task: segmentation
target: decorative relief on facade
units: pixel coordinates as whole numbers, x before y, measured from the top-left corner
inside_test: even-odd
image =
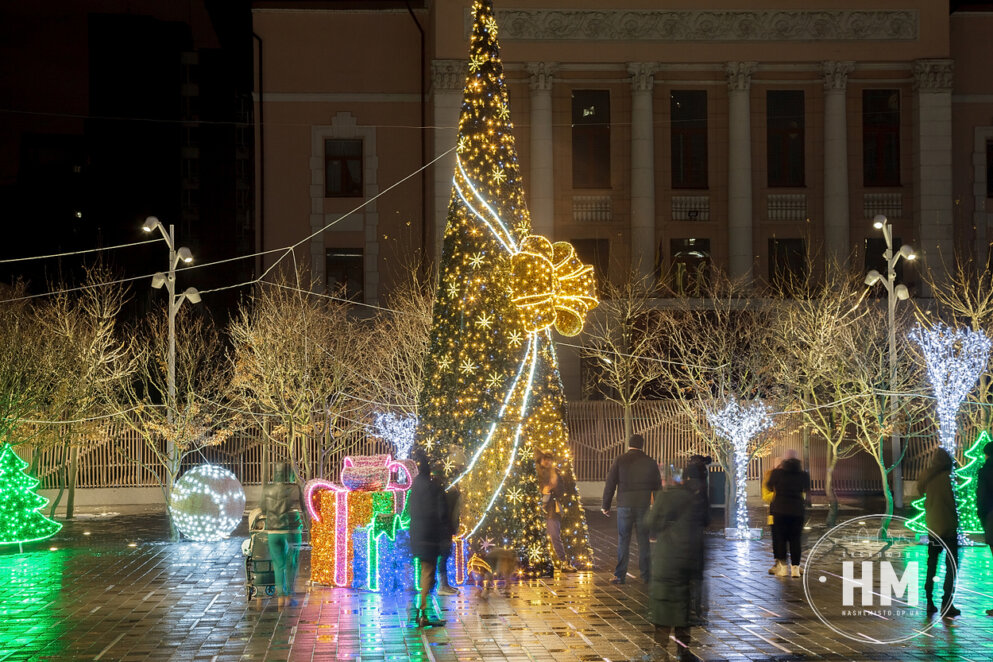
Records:
[[[673,196],[671,202],[671,219],[674,221],[710,221],[710,200],[708,195],[702,196]]]
[[[435,90],[454,90],[463,91],[468,73],[468,66],[466,60],[432,60],[431,67],[432,88]]]
[[[647,92],[651,92],[654,88],[654,74],[660,69],[656,63],[640,62],[632,62],[627,65],[628,72],[632,75],[632,87],[634,91]]]
[[[877,215],[881,214],[887,216],[890,220],[903,218],[903,197],[901,192],[887,192],[885,193],[865,193],[863,196],[863,213],[865,219],[872,219]]]
[[[573,196],[572,202],[573,212],[573,221],[579,223],[608,223],[613,221],[612,208],[612,198],[609,196]]]
[[[824,89],[827,91],[841,91],[846,90],[848,74],[854,70],[856,64],[852,61],[827,61],[823,63],[824,81]]]
[[[916,60],[913,65],[914,81],[914,89],[926,92],[951,92],[953,84],[954,61],[949,59],[935,59],[931,60]]]
[[[713,11],[681,10],[672,11],[509,9],[495,12],[502,40],[654,40],[677,41],[843,41],[864,40],[903,41],[917,39],[919,32],[919,14],[916,10],[868,11],[844,10],[735,10]],[[471,33],[471,17],[467,8],[466,37]]]
[[[750,89],[751,77],[756,68],[757,63],[753,62],[728,62],[726,65],[726,73],[728,81],[729,90],[734,91],[746,91]]]
[[[807,203],[806,194],[801,193],[799,194],[769,194],[767,197],[767,218],[771,221],[802,221],[806,219],[807,215]]]
[[[532,91],[551,91],[553,83],[553,74],[557,71],[558,67],[557,63],[549,62],[531,62],[526,64],[526,69],[529,75],[529,86]]]

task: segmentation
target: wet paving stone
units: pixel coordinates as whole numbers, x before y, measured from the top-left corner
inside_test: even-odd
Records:
[[[70,521],[56,537],[20,552],[8,546],[0,552],[0,662],[36,660],[201,660],[215,662],[234,660],[491,661],[638,661],[651,647],[652,626],[646,619],[648,588],[633,576],[622,587],[608,584],[616,555],[615,523],[590,510],[590,529],[598,566],[596,572],[567,575],[489,589],[465,588],[461,595],[433,598],[447,626],[421,630],[411,627],[412,593],[380,594],[316,586],[306,590],[308,554],[303,553],[298,603],[279,611],[273,600],[258,607],[244,598],[243,526],[230,539],[217,543],[169,542],[164,514],[127,515]],[[957,603],[964,615],[953,621],[943,621],[910,642],[881,646],[857,643],[830,630],[815,617],[805,600],[801,581],[770,577],[771,553],[769,539],[743,543],[726,541],[715,530],[708,538],[710,617],[706,627],[694,627],[683,658],[718,661],[867,660],[993,660],[993,619],[984,614],[993,604],[988,589],[992,562],[988,547],[965,548]]]

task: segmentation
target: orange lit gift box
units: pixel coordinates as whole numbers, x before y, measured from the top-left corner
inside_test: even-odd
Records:
[[[344,459],[339,483],[317,479],[309,481],[305,487],[305,500],[312,522],[311,534],[312,554],[311,558],[312,582],[335,586],[352,586],[354,575],[353,563],[354,555],[353,537],[356,529],[373,525],[377,514],[402,514],[406,501],[406,495],[416,471],[411,462],[395,461],[388,455],[348,457]]]

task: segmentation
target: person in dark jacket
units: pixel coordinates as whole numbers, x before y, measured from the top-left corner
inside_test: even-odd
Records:
[[[957,616],[961,613],[951,602],[955,584],[958,558],[958,532],[959,520],[951,482],[952,458],[944,448],[939,447],[933,452],[927,469],[918,481],[918,492],[925,497],[925,522],[928,529],[939,539],[934,541],[929,533],[927,570],[925,582],[925,592],[927,600],[927,612],[929,616],[939,611],[933,601],[934,580],[940,555],[946,550],[946,568],[942,599],[941,616],[951,618]]]
[[[447,563],[451,554],[453,537],[459,532],[463,498],[458,484],[447,488],[445,492],[448,520],[448,531],[445,539],[448,543],[445,553],[437,560],[438,587],[436,592],[440,595],[459,595],[458,589],[451,585],[448,575]],[[464,450],[460,447],[454,445],[449,447],[449,456],[452,462],[450,475],[457,476],[463,473],[466,467],[466,458]]]
[[[669,659],[666,650],[673,629],[680,656],[688,651],[685,646],[690,641],[691,586],[694,579],[701,577],[703,572],[704,528],[703,502],[690,486],[682,484],[681,471],[667,467],[664,488],[656,493],[654,504],[643,522],[656,539],[652,554],[652,572],[649,584],[649,609],[648,618],[655,626],[655,650],[650,654],[651,658]]]
[[[785,576],[800,577],[801,544],[806,503],[810,488],[809,474],[803,470],[795,451],[787,450],[780,466],[772,471],[766,485],[767,489],[775,493],[770,506],[770,512],[773,518],[773,549],[776,562],[774,574],[781,577]],[[786,564],[788,546],[791,564]]]
[[[420,565],[416,620],[418,627],[443,625],[444,621],[429,616],[427,610],[428,596],[434,585],[437,559],[447,554],[451,544],[451,526],[444,488],[425,454],[419,450],[413,456],[418,468],[418,474],[413,481],[409,493],[407,506],[410,519],[410,551]]]
[[[265,519],[265,526],[276,585],[278,607],[283,608],[292,595],[298,568],[298,555],[302,539],[303,519],[303,500],[301,488],[296,482],[292,467],[286,463],[279,462],[274,465],[272,482],[265,486],[262,492],[260,508]]]
[[[546,520],[546,530],[557,558],[556,565],[561,572],[568,573],[578,572],[576,568],[570,563],[567,557],[561,537],[561,503],[563,496],[563,486],[555,466],[555,456],[549,451],[538,451],[537,456],[538,465],[537,471],[542,507],[544,511]]]
[[[977,488],[976,497],[977,513],[983,528],[987,544],[993,553],[993,442],[986,444],[984,448],[985,462],[977,474]],[[993,609],[987,609],[987,616],[993,616]]]
[[[628,442],[629,450],[613,463],[607,475],[602,502],[602,513],[608,517],[615,490],[617,494],[618,544],[618,559],[611,584],[625,584],[629,559],[632,530],[636,530],[639,548],[639,567],[642,581],[648,583],[651,575],[649,534],[643,523],[651,503],[653,493],[661,487],[660,471],[656,462],[643,452],[644,438],[636,433]]]
[[[683,480],[687,489],[693,498],[694,508],[699,518],[698,524],[701,530],[706,529],[710,523],[709,476],[709,465],[713,462],[710,456],[692,455],[683,472]],[[707,586],[703,570],[704,566],[702,561],[705,556],[704,539],[702,534],[700,538],[701,545],[700,552],[701,562],[695,572],[690,579],[690,598],[691,616],[700,623],[706,622],[709,610],[709,603]]]

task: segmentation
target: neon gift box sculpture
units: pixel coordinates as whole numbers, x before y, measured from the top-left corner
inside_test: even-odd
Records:
[[[312,522],[311,540],[312,544],[312,582],[336,586],[352,586],[354,574],[353,564],[354,552],[353,535],[356,529],[372,524],[377,513],[398,515],[403,512],[413,476],[408,465],[394,460],[388,455],[345,457],[339,483],[317,479],[309,481],[305,487],[305,500]]]

